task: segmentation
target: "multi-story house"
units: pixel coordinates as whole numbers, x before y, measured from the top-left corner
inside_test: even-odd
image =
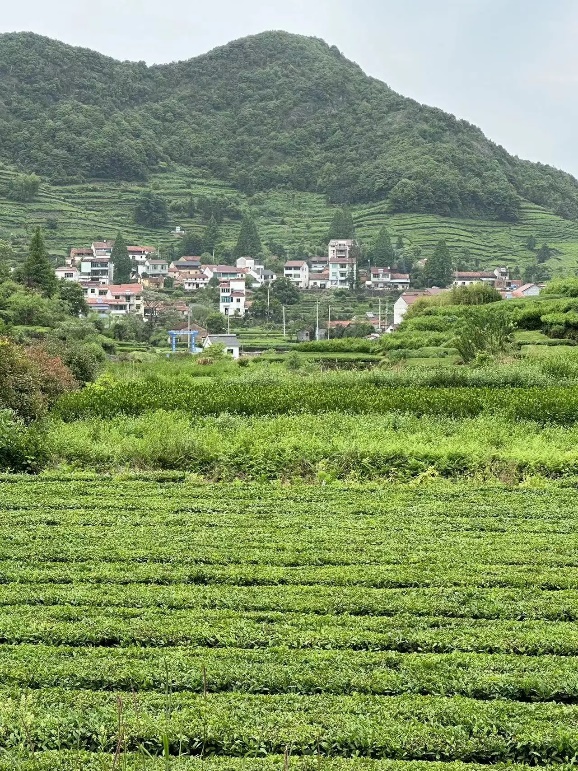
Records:
[[[144,317],[144,308],[142,288],[139,284],[107,285],[91,282],[83,285],[86,302],[91,310],[103,317],[110,317],[121,316],[133,313]]]
[[[342,259],[340,258],[348,259],[353,258],[353,251],[357,244],[356,240],[348,239],[334,239],[329,242],[328,249],[328,255],[329,259]]]
[[[369,279],[365,285],[374,290],[400,290],[404,291],[410,287],[410,278],[409,274],[394,273],[389,267],[375,267],[371,269]]]
[[[146,258],[142,263],[137,265],[137,272],[139,276],[147,275],[149,278],[164,277],[168,276],[169,263],[165,260],[160,260],[150,259]]]
[[[109,256],[82,256],[79,267],[79,282],[92,282],[96,281],[106,285],[113,282],[113,263]]]
[[[334,257],[329,259],[329,288],[333,289],[338,288],[343,288],[348,289],[356,283],[357,273],[357,262],[354,258],[340,257]]]
[[[309,267],[307,262],[302,260],[292,260],[285,263],[284,268],[284,277],[288,279],[299,289],[309,289]]]
[[[246,288],[245,279],[238,278],[225,281],[220,283],[219,290],[219,309],[220,313],[226,316],[245,316],[246,312]]]

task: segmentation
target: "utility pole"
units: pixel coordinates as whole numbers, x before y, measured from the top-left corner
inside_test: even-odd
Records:
[[[319,318],[319,302],[317,299],[316,308],[316,329],[315,338],[317,341],[320,339]]]
[[[381,312],[381,296],[378,301],[378,329],[380,333],[382,329]]]
[[[285,313],[286,309],[285,310],[285,305],[282,306],[283,316],[283,337],[286,337],[286,317]]]
[[[386,330],[388,327],[389,305],[389,296],[386,297],[386,303],[385,320],[385,324]]]
[[[330,339],[331,321],[331,307],[329,304],[328,309],[328,322],[327,339]]]

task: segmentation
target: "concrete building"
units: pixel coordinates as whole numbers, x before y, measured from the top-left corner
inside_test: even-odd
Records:
[[[357,269],[357,263],[355,259],[347,257],[334,257],[329,259],[329,289],[341,288],[348,289],[356,283]]]
[[[391,268],[387,267],[373,267],[369,275],[369,279],[366,282],[366,286],[374,290],[392,291],[396,290],[400,290],[404,291],[408,289],[410,285],[410,278],[409,274],[403,274],[392,272]]]
[[[225,347],[225,352],[233,357],[233,359],[240,359],[240,345],[239,341],[235,335],[227,334],[208,334],[204,342],[204,348],[205,350],[209,348],[213,345],[221,345]]]
[[[299,289],[309,289],[309,267],[307,262],[302,260],[292,260],[285,263],[284,268],[284,277],[288,279]]]
[[[244,317],[246,313],[246,289],[245,278],[221,282],[219,288],[220,297],[219,298],[219,309],[220,313],[226,316],[239,316]]]
[[[328,256],[329,260],[334,259],[349,259],[353,257],[352,251],[357,246],[357,242],[355,240],[347,239],[334,239],[329,242],[328,249]]]

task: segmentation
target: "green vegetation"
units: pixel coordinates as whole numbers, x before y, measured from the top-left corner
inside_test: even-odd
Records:
[[[3,543],[0,634],[0,706],[5,722],[0,737],[4,761],[29,769],[111,768],[115,754],[122,768],[271,769],[275,768],[422,771],[415,761],[437,761],[443,771],[477,771],[499,763],[568,764],[578,750],[575,735],[577,681],[571,660],[578,649],[575,621],[578,611],[574,556],[575,494],[574,487],[510,488],[494,484],[338,485],[325,473],[326,486],[202,485],[184,473],[145,476],[55,475],[36,480],[5,476],[0,492],[1,525],[11,537]]]
[[[190,61],[148,68],[142,63],[117,62],[99,54],[26,33],[3,35],[0,40],[0,97],[7,108],[0,137],[3,160],[59,182],[80,182],[93,179],[144,180],[152,173],[178,164],[227,182],[247,194],[283,187],[298,191],[321,192],[336,204],[387,201],[391,212],[413,212],[517,221],[522,198],[568,219],[578,215],[578,183],[569,175],[549,167],[519,160],[486,139],[480,130],[437,109],[420,105],[395,93],[384,84],[366,76],[358,67],[322,41],[273,31],[234,42]],[[335,126],[335,105],[339,103],[339,125]]]

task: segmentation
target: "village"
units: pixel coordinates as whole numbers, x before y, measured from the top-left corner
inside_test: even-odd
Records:
[[[162,292],[168,288],[179,291],[180,297],[170,299],[171,308],[189,320],[186,329],[192,329],[187,298],[209,287],[218,289],[218,311],[226,320],[250,318],[253,292],[258,288],[271,286],[280,279],[290,284],[304,297],[333,291],[350,292],[362,290],[373,296],[384,296],[386,313],[373,314],[368,314],[362,321],[374,327],[372,336],[393,332],[401,323],[410,306],[421,298],[435,295],[450,289],[480,283],[492,286],[506,299],[538,296],[542,287],[511,278],[508,267],[498,267],[490,271],[454,271],[451,286],[412,289],[409,274],[396,272],[389,267],[361,267],[358,257],[358,243],[352,239],[334,239],[329,242],[326,256],[285,262],[282,275],[278,275],[253,256],[239,257],[233,265],[203,263],[199,256],[183,256],[171,262],[161,258],[154,246],[128,245],[127,250],[131,265],[130,282],[115,283],[115,269],[113,256],[114,240],[95,241],[88,247],[72,248],[64,266],[56,267],[55,272],[57,278],[76,283],[82,287],[88,308],[100,318],[110,321],[133,313],[147,321],[155,310],[146,301],[147,292]],[[353,319],[330,321],[322,329],[318,324],[313,335],[318,339],[331,335],[332,329],[343,328],[357,321]],[[228,334],[221,341],[236,358],[239,354],[239,343],[227,327]],[[310,334],[302,331],[300,340],[310,340]],[[208,332],[197,325],[193,325],[205,337]],[[218,342],[214,336],[206,342]]]

